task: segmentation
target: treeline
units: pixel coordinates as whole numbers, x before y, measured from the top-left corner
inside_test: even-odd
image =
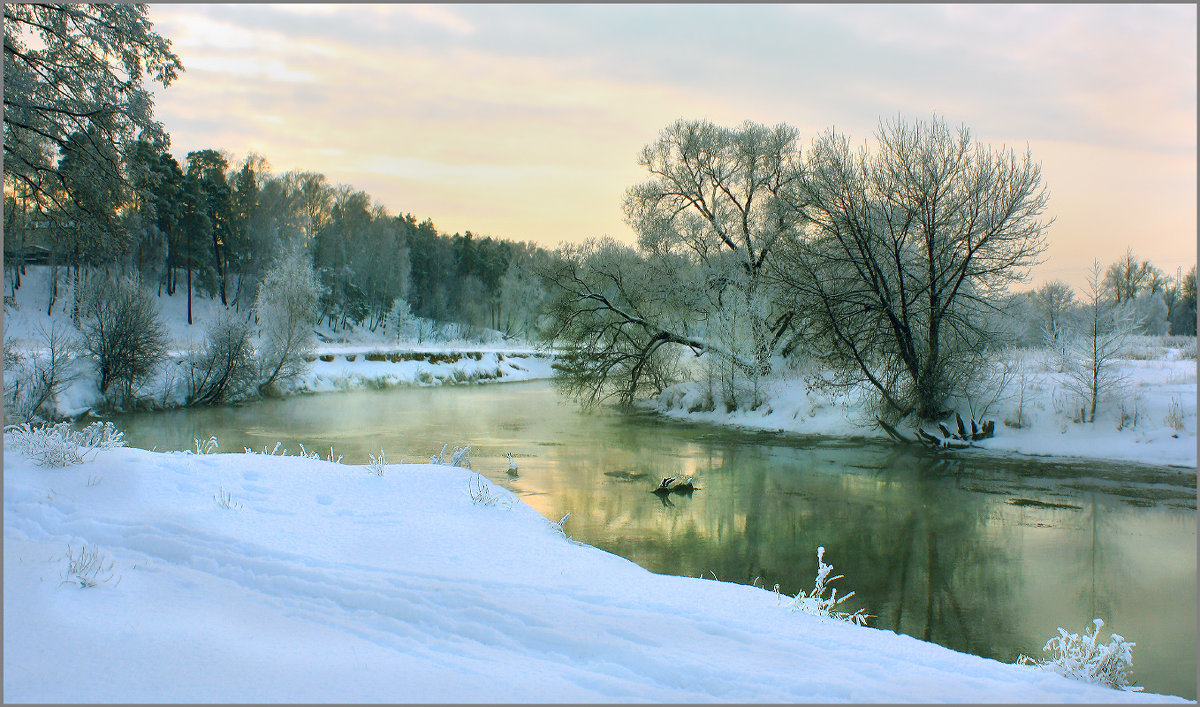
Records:
[[[1147,335],[1172,335],[1195,336],[1197,332],[1196,294],[1197,284],[1195,264],[1188,272],[1172,276],[1146,260],[1140,260],[1130,247],[1122,257],[1104,268],[1097,264],[1098,295],[1109,304],[1131,333]],[[1052,344],[1082,329],[1086,297],[1063,281],[1055,280],[1046,283],[1034,290],[1011,295],[1003,308],[1014,343],[1025,346]]]
[[[253,301],[264,272],[284,253],[298,247],[310,256],[321,287],[317,322],[336,330],[362,326],[377,330],[400,301],[417,317],[500,330],[515,337],[531,334],[539,299],[531,268],[549,254],[534,245],[467,233],[440,234],[431,220],[408,214],[392,215],[365,192],[343,185],[331,185],[323,174],[301,171],[273,175],[264,158],[253,154],[236,162],[218,149],[191,151],[183,164],[145,140],[137,142],[127,166],[129,189],[97,190],[89,207],[116,215],[102,227],[85,227],[83,219],[73,219],[69,207],[56,214],[39,207],[18,183],[5,193],[5,261],[14,291],[27,262],[46,263],[65,276],[79,275],[80,268],[103,268],[137,274],[144,286],[169,295],[186,290],[188,324],[192,323],[192,299],[196,291],[238,311]],[[57,163],[58,170],[74,179],[72,153],[68,148]]]

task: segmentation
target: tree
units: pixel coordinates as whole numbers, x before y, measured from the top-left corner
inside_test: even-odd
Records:
[[[679,356],[681,347],[697,355],[709,352],[732,357],[706,339],[688,334],[689,325],[695,325],[690,312],[678,305],[679,283],[687,272],[696,272],[680,254],[669,260],[647,257],[608,238],[560,248],[551,267],[542,275],[552,288],[547,310],[546,340],[558,350],[555,383],[563,392],[588,406],[613,398],[626,405],[645,393],[656,393],[680,379]],[[737,360],[744,369],[753,368],[753,363]]]
[[[1083,307],[1082,330],[1073,345],[1076,366],[1068,372],[1068,385],[1083,401],[1078,422],[1094,422],[1099,400],[1104,396],[1114,394],[1124,380],[1114,369],[1114,360],[1120,356],[1132,327],[1126,308],[1118,305],[1115,293],[1101,281],[1101,264],[1096,259],[1088,276],[1088,286]]]
[[[76,193],[80,183],[70,183],[55,165],[55,152],[73,152],[78,159],[87,160],[106,188],[127,183],[122,167],[137,132],[146,139],[165,145],[168,138],[161,125],[152,118],[152,98],[143,84],[144,75],[167,87],[184,68],[167,40],[152,31],[147,5],[67,4],[13,4],[4,4],[4,180],[23,184],[42,212],[50,216],[65,213],[72,203],[81,211],[72,217],[105,223],[110,215],[96,210]],[[86,150],[71,149],[69,142],[76,135],[85,136]]]
[[[1176,295],[1170,303],[1169,317],[1170,321],[1170,331],[1172,335],[1196,336],[1197,327],[1196,296],[1196,268],[1194,264],[1187,274],[1182,277],[1182,281],[1178,283]]]
[[[262,340],[260,366],[262,373],[259,391],[265,391],[278,381],[291,378],[303,371],[306,355],[311,351],[315,339],[313,331],[320,289],[309,258],[302,250],[297,249],[282,257],[264,278],[256,298],[254,309],[259,322]]]
[[[804,330],[811,341],[810,354],[836,372],[835,385],[867,384],[880,397],[882,413],[899,417],[915,412],[922,421],[940,419],[951,396],[970,394],[964,389],[970,367],[981,365],[992,338],[985,313],[995,309],[995,299],[1033,263],[1043,247],[1043,234],[1048,224],[1040,218],[1048,202],[1039,166],[1029,157],[976,144],[965,127],[953,132],[936,116],[930,121],[880,123],[874,151],[852,151],[849,140],[831,129],[816,140],[805,162],[801,193],[807,223],[802,232],[788,232],[773,272],[792,298],[794,311],[805,312]]]
[[[1039,320],[1039,327],[1044,338],[1050,345],[1057,347],[1061,339],[1067,337],[1066,326],[1069,315],[1075,305],[1075,293],[1068,284],[1060,280],[1044,283],[1033,294],[1033,301],[1036,307]]]
[[[1126,253],[1109,267],[1104,276],[1102,286],[1118,305],[1134,299],[1142,289],[1154,283],[1161,283],[1162,273],[1147,261],[1138,261],[1131,248],[1128,248]]]
[[[798,131],[784,124],[768,127],[748,121],[738,128],[725,128],[706,121],[679,121],[663,130],[656,141],[643,149],[637,163],[649,172],[652,179],[627,190],[624,206],[626,219],[638,235],[641,250],[654,253],[686,253],[711,271],[708,283],[718,299],[736,295],[752,317],[749,326],[755,363],[761,371],[769,370],[771,353],[790,322],[791,312],[775,312],[769,303],[762,309],[766,265],[780,239],[795,232],[799,216]]]
[[[93,292],[85,314],[82,328],[85,351],[96,361],[100,377],[99,383],[100,393],[107,395],[114,386],[119,390],[121,404],[130,400],[140,385],[146,381],[167,354],[167,331],[159,317],[152,296],[129,278],[104,279]]]

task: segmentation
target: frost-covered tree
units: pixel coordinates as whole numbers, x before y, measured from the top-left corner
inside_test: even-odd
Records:
[[[968,397],[964,387],[970,369],[984,363],[993,338],[987,315],[1009,283],[1020,279],[1042,250],[1046,221],[1041,218],[1047,202],[1040,166],[1027,154],[976,144],[966,127],[953,131],[937,117],[929,121],[881,123],[873,149],[853,149],[848,138],[831,130],[816,139],[805,161],[801,200],[808,223],[802,233],[788,234],[775,262],[775,274],[788,291],[795,311],[803,313],[813,355],[836,373],[836,385],[866,384],[877,392],[884,414],[901,417],[914,411],[923,420],[941,419],[950,397]]]
[[[1070,314],[1075,306],[1075,292],[1067,283],[1060,280],[1044,283],[1032,294],[1038,317],[1037,325],[1045,340],[1052,345],[1056,345],[1068,335]]]
[[[386,318],[385,328],[391,338],[397,343],[405,339],[411,339],[417,335],[417,325],[416,318],[413,314],[409,304],[404,298],[395,298]]]
[[[111,189],[128,182],[122,167],[138,133],[150,141],[166,145],[168,135],[152,116],[152,97],[142,81],[147,77],[166,87],[183,68],[168,41],[153,31],[146,4],[4,4],[4,174],[6,183],[20,183],[48,217],[75,211],[69,218],[108,223],[112,213],[92,209],[92,199],[76,199],[78,187]],[[55,162],[59,152],[89,163],[88,171],[96,171],[99,182],[67,182]],[[70,146],[71,136],[82,136],[87,149],[75,149]]]
[[[265,276],[259,288],[254,307],[260,328],[260,391],[265,391],[278,381],[293,378],[304,370],[305,360],[315,343],[314,327],[320,290],[309,256],[301,250],[293,250],[281,258]]]
[[[1150,335],[1165,335],[1169,332],[1168,308],[1161,292],[1157,292],[1146,289],[1136,295],[1133,300],[1124,303],[1129,317],[1133,322],[1135,333]]]

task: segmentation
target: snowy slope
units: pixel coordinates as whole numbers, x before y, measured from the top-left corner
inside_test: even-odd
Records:
[[[237,454],[188,455],[127,449],[107,450],[82,466],[40,469],[6,445],[4,481],[4,701],[473,702],[483,701],[826,702],[1066,702],[1155,701],[1167,698],[1080,684],[1050,673],[962,654],[905,636],[790,612],[766,590],[717,581],[656,575],[616,556],[568,541],[545,519],[503,489],[493,487],[509,504],[490,507],[472,504],[466,469],[425,465],[389,466],[381,477],[363,468],[306,459]],[[68,555],[86,544],[113,562],[112,579],[89,589],[62,582]],[[222,509],[214,498],[228,492],[235,507]]]

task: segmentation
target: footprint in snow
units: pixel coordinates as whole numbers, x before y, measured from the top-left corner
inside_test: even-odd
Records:
[[[320,495],[315,498],[317,502],[322,505],[331,505],[333,501],[333,497],[326,495]]]

